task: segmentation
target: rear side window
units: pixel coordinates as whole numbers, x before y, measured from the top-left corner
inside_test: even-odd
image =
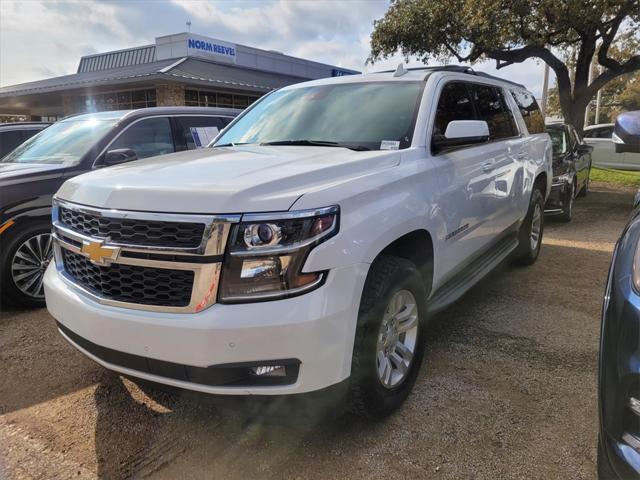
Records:
[[[175,151],[170,123],[168,117],[152,117],[140,121],[130,126],[109,148],[109,150],[122,149],[130,149],[136,152],[138,158],[143,158],[171,153]]]
[[[211,142],[224,127],[229,123],[230,119],[219,117],[195,116],[187,117],[175,117],[177,132],[176,146],[178,150],[192,149],[204,147]]]
[[[0,158],[8,153],[13,150],[24,141],[22,131],[20,130],[9,130],[4,132],[0,132]]]
[[[614,126],[604,127],[592,129],[588,130],[584,132],[585,138],[598,138],[609,139],[612,137]]]
[[[470,95],[466,84],[462,82],[451,82],[446,84],[442,90],[437,106],[433,136],[435,138],[444,136],[449,122],[456,120],[475,120],[476,118]]]
[[[527,129],[530,134],[544,133],[544,119],[534,96],[525,91],[517,90],[511,90],[511,94],[519,108],[521,114],[525,122]]]
[[[490,140],[495,140],[517,136],[518,132],[513,116],[507,105],[501,89],[488,85],[472,84],[471,87],[477,110],[479,120],[485,120],[488,124]]]

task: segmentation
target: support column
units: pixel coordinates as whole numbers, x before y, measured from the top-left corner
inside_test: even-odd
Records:
[[[185,106],[185,90],[183,85],[175,84],[158,84],[156,87],[156,102],[157,106]]]

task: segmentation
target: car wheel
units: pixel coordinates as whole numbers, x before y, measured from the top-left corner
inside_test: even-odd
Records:
[[[584,186],[583,186],[578,195],[580,197],[585,197],[589,194],[590,180],[591,166],[589,166],[588,173]]]
[[[603,445],[600,435],[598,437],[597,460],[597,472],[599,480],[613,480],[618,478],[618,477],[613,470],[609,461]]]
[[[521,265],[531,265],[537,260],[541,246],[544,228],[544,218],[543,214],[544,208],[544,198],[542,192],[536,188],[531,195],[529,208],[526,216],[522,223],[518,232],[519,245],[514,252],[513,257],[514,262]]]
[[[16,226],[16,230],[2,243],[2,252],[0,259],[1,298],[3,303],[19,306],[34,307],[43,307],[45,303],[43,281],[45,271],[52,258],[53,250],[50,224],[42,222],[29,224],[25,226]]]
[[[417,267],[408,260],[392,256],[382,256],[373,263],[368,274],[361,300],[352,363],[348,411],[372,419],[383,418],[399,408],[411,391],[421,364],[424,351],[424,335],[426,327],[426,311],[427,289]]]
[[[570,188],[567,197],[563,203],[564,205],[562,213],[560,219],[565,222],[570,222],[572,218],[574,202],[575,200],[575,184],[576,186],[575,179]]]

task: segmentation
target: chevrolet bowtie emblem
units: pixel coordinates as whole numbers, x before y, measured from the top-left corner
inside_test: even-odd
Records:
[[[106,265],[109,261],[117,259],[120,249],[117,247],[109,247],[103,246],[103,241],[91,241],[83,243],[81,251],[86,256],[94,263],[100,265]]]

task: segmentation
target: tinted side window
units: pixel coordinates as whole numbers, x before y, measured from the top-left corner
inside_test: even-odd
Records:
[[[194,116],[192,117],[175,117],[177,132],[177,137],[176,141],[178,150],[193,149],[206,146],[210,141],[214,139],[218,132],[224,128],[228,122],[226,119],[219,117]]]
[[[171,153],[175,151],[169,119],[165,117],[154,117],[139,121],[128,128],[124,132],[109,148],[109,150],[128,148],[136,152],[138,158],[143,158]]]
[[[466,84],[462,82],[452,82],[445,85],[440,95],[436,112],[433,134],[433,138],[443,137],[449,122],[456,120],[475,120],[476,118],[472,102]]]
[[[612,137],[613,131],[613,127],[603,127],[594,129],[585,132],[585,136],[588,138],[599,138],[608,139]]]
[[[0,132],[0,158],[2,157],[14,149],[23,142],[23,138],[22,131],[18,130],[9,130],[4,132]]]
[[[35,135],[41,131],[40,129],[31,129],[27,130],[24,130],[23,133],[23,141],[25,141]]]
[[[530,134],[544,133],[544,119],[534,96],[525,91],[516,90],[512,90],[511,93],[516,103],[525,122],[527,129]]]
[[[512,137],[518,135],[517,130],[513,116],[507,106],[504,98],[501,89],[487,85],[472,84],[472,89],[479,120],[485,120],[489,128],[489,139],[493,140]]]

